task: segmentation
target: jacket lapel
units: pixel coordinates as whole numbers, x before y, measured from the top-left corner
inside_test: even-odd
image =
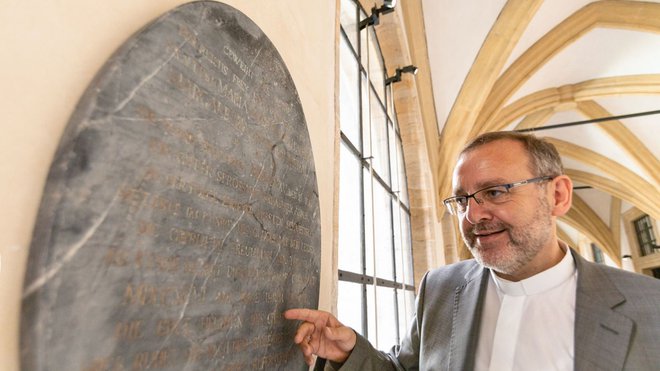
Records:
[[[611,282],[607,275],[596,266],[581,258],[577,253],[573,252],[573,256],[578,270],[578,278],[576,298],[575,337],[575,370],[593,369],[604,370],[622,370],[625,361],[634,325],[630,319],[616,312],[614,308],[624,302],[625,298],[622,294]]]
[[[450,345],[449,362],[448,370],[469,370],[474,368],[474,354],[476,347],[482,308],[486,285],[488,281],[488,271],[479,265],[474,265],[476,266],[465,275],[466,280],[464,284],[456,288],[454,296],[453,317]]]

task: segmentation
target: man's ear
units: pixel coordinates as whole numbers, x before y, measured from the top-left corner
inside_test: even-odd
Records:
[[[553,201],[552,216],[561,216],[567,213],[570,208],[572,204],[572,195],[573,185],[571,179],[565,175],[561,175],[556,177],[551,181],[554,187]]]

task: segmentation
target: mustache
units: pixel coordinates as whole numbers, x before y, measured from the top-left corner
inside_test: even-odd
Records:
[[[501,231],[508,228],[510,226],[503,222],[491,222],[487,223],[478,223],[474,225],[466,231],[468,235],[485,234]]]

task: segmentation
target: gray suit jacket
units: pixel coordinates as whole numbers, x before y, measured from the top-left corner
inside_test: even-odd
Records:
[[[660,280],[589,262],[573,252],[578,274],[576,301],[575,332],[575,370],[660,370]],[[420,285],[417,301],[417,310],[407,335],[399,346],[386,353],[376,351],[363,337],[359,336],[356,346],[340,370],[473,370],[482,308],[489,272],[472,259],[431,271],[426,274]]]

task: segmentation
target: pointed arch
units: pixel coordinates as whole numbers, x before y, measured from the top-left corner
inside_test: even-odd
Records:
[[[545,139],[556,147],[560,154],[570,157],[596,168],[602,171],[619,184],[624,193],[618,195],[619,198],[631,200],[633,204],[638,205],[644,204],[646,208],[652,210],[655,215],[660,215],[660,198],[648,196],[657,194],[657,188],[624,166],[617,162],[595,152],[568,142],[554,138],[546,137]]]
[[[489,127],[503,105],[527,80],[547,62],[560,51],[591,30],[597,27],[616,28],[652,32],[660,32],[660,4],[635,1],[615,1],[609,0],[590,3],[574,13],[549,32],[518,58],[496,81],[475,123],[473,133],[483,132]]]
[[[621,266],[620,249],[619,244],[615,241],[609,228],[588,205],[587,203],[578,196],[574,194],[573,199],[573,205],[569,212],[560,219],[574,228],[575,228],[594,242],[619,266]]]
[[[613,120],[604,125],[598,126],[625,150],[631,158],[633,158],[654,182],[656,186],[660,185],[660,162],[641,140],[630,131],[624,124],[617,120]],[[611,113],[594,101],[584,101],[577,104],[577,110],[589,118],[607,117],[611,116]]]
[[[643,74],[639,75],[620,76],[588,80],[579,83],[544,89],[523,97],[501,109],[496,116],[484,130],[489,131],[501,130],[520,117],[534,113],[541,110],[552,109],[556,111],[566,110],[565,107],[574,108],[579,102],[588,101],[594,98],[618,95],[660,95],[660,74]]]
[[[542,3],[542,0],[509,0],[505,5],[478,53],[460,90],[444,126],[440,141],[440,151],[437,176],[437,183],[439,187],[440,198],[450,192],[450,182],[452,169],[456,156],[469,137],[471,128],[488,96],[488,93],[495,83],[513,49],[529,23]]]
[[[616,181],[590,173],[574,169],[565,169],[565,173],[573,180],[582,183],[587,184],[599,190],[607,193],[622,200],[626,201],[656,219],[660,219],[660,209],[657,204],[657,197],[647,197],[642,190],[636,189]],[[651,194],[657,195],[657,190],[653,189]]]

